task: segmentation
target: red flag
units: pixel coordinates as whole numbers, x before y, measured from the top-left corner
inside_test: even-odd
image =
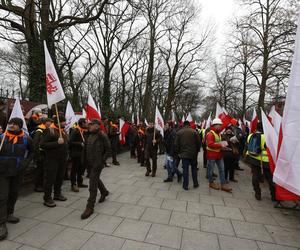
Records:
[[[255,108],[253,111],[252,121],[251,119],[250,128],[250,132],[253,133],[257,130],[256,129],[258,122],[258,118]]]
[[[123,145],[127,142],[126,141],[125,138],[128,131],[130,127],[129,123],[126,121],[125,123],[124,121],[122,122],[121,120],[120,125],[120,144]]]
[[[88,103],[86,107],[86,119],[90,121],[90,120],[95,119],[101,120],[101,117],[97,109],[97,107],[90,93],[89,94],[88,99]]]

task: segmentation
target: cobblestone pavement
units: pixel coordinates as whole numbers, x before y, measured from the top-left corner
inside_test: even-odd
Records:
[[[250,172],[247,166],[242,166],[246,171],[237,171],[237,178],[239,182],[231,184],[233,188],[233,194],[213,190],[209,190],[204,170],[201,163],[199,173],[200,185],[199,189],[193,189],[190,182],[190,191],[184,191],[178,182],[168,183],[162,183],[166,175],[166,171],[162,168],[164,157],[160,156],[157,177],[145,177],[145,168],[139,167],[134,159],[129,159],[129,152],[118,156],[122,166],[114,166],[104,169],[102,179],[110,192],[106,201],[101,204],[97,203],[93,216],[86,220],[81,220],[80,215],[84,210],[88,194],[88,189],[81,189],[79,193],[70,192],[70,183],[66,181],[64,187],[64,195],[69,199],[65,202],[57,202],[57,208],[48,208],[42,205],[42,194],[30,192],[22,194],[16,206],[16,215],[20,216],[21,222],[15,225],[8,224],[9,232],[8,240],[0,242],[0,250],[6,250],[60,249],[65,250],[69,249],[132,250],[141,249],[150,250],[184,249],[188,250],[197,249],[209,250],[214,249],[248,250],[252,249],[271,250],[291,250],[300,248],[300,212],[287,211],[273,208],[267,188],[263,188],[263,200],[259,202],[254,199],[251,185]]]

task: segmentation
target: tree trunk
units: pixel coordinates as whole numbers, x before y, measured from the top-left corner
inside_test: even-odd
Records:
[[[110,97],[111,93],[110,86],[110,76],[111,68],[110,70],[109,60],[105,59],[104,74],[104,84],[103,88],[102,103],[103,107],[102,108],[104,113],[108,114],[110,110]]]

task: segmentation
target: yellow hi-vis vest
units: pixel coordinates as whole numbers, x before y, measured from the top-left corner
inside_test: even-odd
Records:
[[[212,133],[213,134],[215,139],[215,143],[217,143],[221,142],[221,137],[216,133],[212,130],[208,133]],[[207,147],[206,147],[208,151],[217,152],[221,152],[221,149],[211,148],[207,146]],[[207,145],[207,143],[205,144]]]
[[[258,160],[259,161],[265,162],[269,162],[269,160],[267,152],[265,147],[266,143],[265,136],[264,134],[261,134],[261,154],[259,155],[254,155],[249,153],[247,149],[246,155],[250,157]],[[249,143],[251,138],[253,134],[250,134],[247,139],[247,144]]]

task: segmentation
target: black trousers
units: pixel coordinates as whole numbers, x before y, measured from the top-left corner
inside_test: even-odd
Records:
[[[271,173],[269,168],[263,168],[263,175],[262,177],[261,169],[260,167],[252,165],[251,167],[252,171],[252,183],[255,193],[261,194],[260,182],[263,176],[268,183],[271,196],[272,199],[275,199],[275,185],[273,181],[273,178],[272,173]]]
[[[72,164],[70,176],[71,184],[72,186],[78,184],[78,185],[83,183],[83,178],[84,170],[85,172],[84,166],[81,161],[81,157],[72,157]]]
[[[36,188],[38,188],[43,187],[44,179],[44,159],[40,159],[35,161],[36,167],[34,171],[34,183]]]
[[[103,168],[103,166],[95,165],[94,166],[88,165],[87,169],[89,176],[89,190],[90,194],[87,203],[87,207],[93,209],[96,201],[98,189],[99,189],[101,195],[104,195],[108,192],[106,188],[100,178],[101,173]]]
[[[1,224],[5,223],[9,214],[13,214],[16,201],[17,201],[18,195],[19,186],[20,186],[22,179],[23,174],[20,174],[16,176],[8,177],[0,176],[0,224]]]
[[[234,178],[235,168],[236,170],[237,164],[237,159],[235,157],[228,156],[224,157],[223,156],[224,164],[225,180],[228,180],[229,177],[229,180],[233,180]]]
[[[137,150],[138,164],[139,162],[142,166],[144,164],[145,158],[144,150],[142,150],[142,147],[138,146],[137,145]]]
[[[148,172],[152,172],[152,174],[155,174],[157,169],[157,148],[156,150],[154,149],[149,149],[151,150],[146,150],[145,153],[145,159],[146,167]],[[151,169],[150,157],[152,160],[152,167]]]
[[[44,174],[44,200],[46,201],[52,198],[52,191],[54,188],[54,196],[62,194],[61,193],[61,189],[66,170],[66,158],[51,158],[45,157]]]

